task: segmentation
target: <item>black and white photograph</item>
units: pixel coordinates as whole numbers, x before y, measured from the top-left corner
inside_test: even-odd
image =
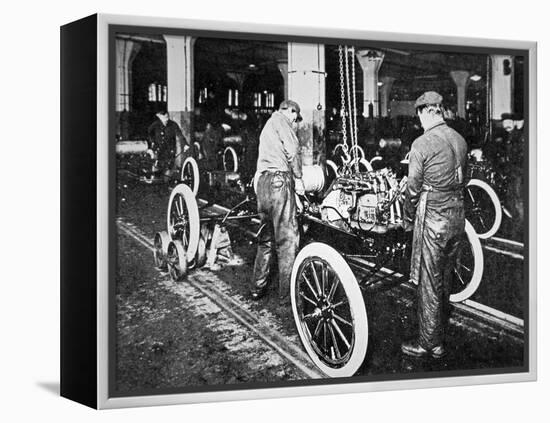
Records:
[[[114,232],[110,246],[113,271],[110,283],[109,396],[115,397],[414,380],[521,374],[529,371],[529,207],[529,77],[529,50],[516,47],[491,47],[361,39],[314,37],[113,25],[109,26],[109,136],[112,225]]]
[[[550,132],[547,124],[550,38],[544,4],[530,0],[442,2],[438,0],[377,2],[346,0],[325,3],[293,0],[173,1],[114,0],[40,2],[27,0],[6,4],[2,27],[3,160],[2,360],[2,421],[115,422],[187,421],[208,423],[365,422],[410,423],[443,420],[447,423],[545,421],[550,380],[548,357],[548,231]]]

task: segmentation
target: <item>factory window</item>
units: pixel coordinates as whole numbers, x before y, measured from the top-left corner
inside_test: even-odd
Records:
[[[148,89],[148,101],[151,102],[166,102],[167,100],[167,87],[168,86],[155,83],[150,83]]]
[[[269,91],[265,90],[262,92],[258,92],[254,93],[254,107],[264,109],[273,109],[275,106],[275,102],[274,93]]]
[[[267,92],[266,95],[266,107],[270,108],[274,108],[275,103],[274,102],[274,93],[270,92]]]
[[[254,95],[254,107],[257,108],[261,108],[262,106],[262,93],[258,92],[255,92]]]
[[[199,104],[205,103],[208,96],[208,88],[204,87],[199,90],[199,96],[198,100]]]
[[[239,106],[239,91],[236,89],[229,89],[228,92],[228,103],[227,101],[228,106]]]

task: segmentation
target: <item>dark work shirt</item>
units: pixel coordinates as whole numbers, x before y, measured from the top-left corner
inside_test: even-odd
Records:
[[[168,120],[166,126],[162,123],[160,119],[156,119],[150,126],[148,130],[148,135],[149,147],[157,152],[160,158],[168,158],[169,156],[174,157],[177,150],[177,142],[181,143],[182,149],[184,143],[187,143],[178,124],[172,120]]]
[[[460,166],[460,172],[465,176],[466,170],[467,144],[462,136],[443,122],[441,122],[429,128],[419,137],[413,143],[411,147],[405,206],[405,216],[410,222],[413,218],[420,195],[423,190],[434,189],[428,194],[427,207],[439,209],[452,206],[457,200],[461,200],[464,183],[459,182],[457,176],[457,165]]]

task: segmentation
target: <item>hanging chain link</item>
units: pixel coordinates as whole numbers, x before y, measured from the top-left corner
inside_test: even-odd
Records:
[[[351,102],[350,82],[349,67],[349,50],[347,44],[345,47],[345,73],[346,89],[348,108],[349,123],[351,144],[353,151],[357,149],[352,147],[354,147],[356,143],[354,136],[353,127],[353,115],[354,113]],[[347,159],[347,163],[345,163],[346,173],[351,172],[351,166],[354,161],[348,155]],[[352,153],[356,156],[356,150]]]
[[[352,79],[352,110],[351,115],[353,118],[353,129],[349,130],[354,132],[353,133],[355,155],[354,158],[355,168],[356,172],[359,172],[358,147],[357,121],[357,113],[356,90],[356,83],[355,60],[355,48],[352,46],[350,50],[351,59]]]
[[[346,114],[345,99],[345,93],[344,88],[345,86],[344,81],[343,58],[343,49],[342,45],[339,45],[339,65],[340,87],[341,101],[340,116],[342,124],[342,140],[343,150],[346,154],[348,149],[347,142]]]

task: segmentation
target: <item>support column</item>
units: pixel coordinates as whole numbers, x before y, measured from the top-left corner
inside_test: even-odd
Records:
[[[355,53],[363,71],[363,116],[368,117],[377,117],[379,113],[378,77],[378,73],[384,58],[384,52],[373,50],[360,50]],[[371,116],[369,110],[373,111]]]
[[[282,60],[277,61],[278,68],[283,78],[284,82],[284,87],[283,94],[284,92],[284,97],[287,98],[289,94],[288,71],[288,61]]]
[[[164,35],[167,48],[167,75],[168,111],[172,119],[179,124],[185,137],[189,142],[193,141],[194,94],[194,45],[196,38],[189,36],[173,36]]]
[[[508,55],[491,55],[491,106],[492,112],[490,117],[494,120],[500,120],[503,113],[511,113],[513,105],[513,57]]]
[[[326,77],[325,68],[325,54],[324,45],[317,44],[288,43],[288,99],[292,99],[300,105],[303,121],[298,124],[298,137],[300,141],[303,165],[317,164],[325,160],[325,141],[324,137],[325,131],[325,81]],[[280,70],[284,67],[279,66]]]
[[[395,78],[387,76],[380,78],[381,85],[379,95],[380,93],[380,108],[382,117],[387,117],[389,114],[389,102],[391,91]]]
[[[465,120],[466,116],[466,90],[469,82],[469,78],[470,74],[468,71],[460,70],[452,71],[451,70],[450,74],[457,87],[457,116]]]
[[[129,129],[128,114],[131,110],[132,80],[132,64],[141,47],[140,44],[130,40],[120,39],[116,39],[116,82],[115,80],[116,92],[115,96],[116,100],[115,107],[117,118],[117,134],[123,139],[128,139],[129,135]]]

